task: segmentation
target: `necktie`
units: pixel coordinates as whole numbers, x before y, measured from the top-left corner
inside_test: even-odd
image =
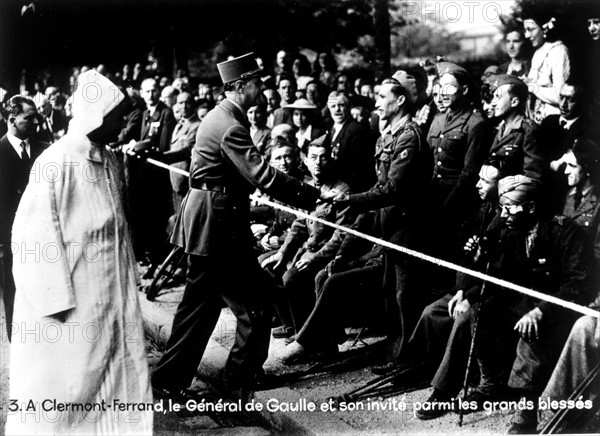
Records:
[[[177,123],[173,136],[176,138],[179,135],[183,126],[186,120],[182,119]]]
[[[29,169],[30,167],[30,158],[27,152],[27,145],[25,141],[22,141],[20,145],[21,145],[21,158],[24,165],[25,163]]]
[[[561,119],[560,122],[560,126],[564,129],[566,129],[567,120],[563,119]]]
[[[574,196],[574,209],[577,210],[581,204],[581,203],[583,196],[581,190],[577,189]]]

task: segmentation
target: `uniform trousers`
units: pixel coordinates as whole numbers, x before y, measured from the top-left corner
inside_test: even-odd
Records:
[[[174,318],[172,332],[167,345],[167,350],[160,361],[152,377],[153,386],[162,388],[181,389],[189,386],[195,375],[207,344],[216,325],[224,303],[229,307],[237,319],[235,341],[228,357],[223,376],[223,382],[226,388],[234,392],[239,389],[252,390],[255,384],[257,374],[262,371],[262,366],[267,358],[270,336],[269,298],[272,292],[269,280],[249,249],[249,255],[238,254],[229,258],[188,255],[188,271],[185,291]]]
[[[393,250],[385,250],[384,255],[384,280],[383,284],[386,306],[386,319],[388,338],[391,343],[390,360],[399,361],[403,349],[406,345],[415,327],[423,309],[430,299],[431,289],[427,265],[416,258]],[[404,247],[423,252],[427,246],[424,242],[427,235],[416,225],[407,224],[391,238],[390,242]]]
[[[316,302],[306,321],[298,333],[296,341],[304,347],[309,349],[333,343],[339,343],[345,340],[344,322],[350,317],[350,306],[360,307],[362,317],[370,311],[376,311],[377,301],[381,302],[380,292],[383,273],[381,262],[374,261],[368,265],[333,274],[330,277],[325,269],[316,276],[317,291]],[[365,298],[369,294],[369,299]]]

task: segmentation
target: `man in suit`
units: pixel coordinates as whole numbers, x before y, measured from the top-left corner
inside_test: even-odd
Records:
[[[183,92],[177,96],[177,100],[174,109],[179,112],[180,118],[173,132],[169,150],[163,153],[159,160],[189,172],[192,150],[195,143],[196,135],[200,122],[196,111],[194,97],[188,92]],[[173,192],[173,203],[175,214],[179,211],[183,199],[187,193],[189,186],[188,177],[170,171],[170,179]]]
[[[20,199],[29,181],[29,174],[34,161],[49,144],[31,139],[36,132],[39,122],[39,115],[33,100],[20,96],[14,96],[5,105],[5,110],[3,115],[7,121],[8,132],[0,139],[0,202],[1,206],[0,211],[0,290],[3,299],[9,340],[11,340],[13,307],[15,292],[15,288],[12,273],[11,230]]]
[[[375,147],[368,130],[356,122],[351,115],[351,101],[345,93],[340,91],[334,91],[329,95],[327,103],[334,124],[330,132],[332,139],[332,153],[341,180],[348,184],[353,192],[363,192],[369,190],[376,181],[374,170],[374,161]]]
[[[264,87],[260,79],[260,71],[252,53],[217,64],[227,98],[206,116],[199,127],[192,155],[190,182],[191,188],[183,202],[182,212],[178,217],[171,241],[184,248],[188,256],[187,282],[183,298],[174,317],[172,333],[165,352],[152,377],[153,386],[170,394],[178,394],[191,383],[219,316],[223,301],[229,306],[237,319],[236,338],[224,370],[223,381],[226,396],[246,401],[250,399],[257,377],[268,354],[270,317],[267,312],[269,298],[268,281],[259,265],[253,250],[254,242],[250,227],[248,195],[257,188],[279,200],[287,202],[303,209],[312,209],[318,198],[330,198],[317,189],[272,168],[255,147],[250,136],[246,110],[256,105]]]
[[[568,82],[562,86],[559,95],[559,103],[560,115],[549,115],[542,122],[540,126],[540,141],[544,147],[547,158],[551,163],[544,178],[548,180],[551,184],[548,191],[554,200],[550,205],[554,213],[561,213],[563,206],[563,202],[568,190],[564,172],[566,163],[562,158],[572,147],[577,138],[589,138],[600,144],[600,130],[596,123],[591,122],[585,111],[584,104],[585,97],[583,88],[579,84]]]
[[[599,143],[599,129],[590,120],[585,113],[584,101],[585,99],[584,90],[581,85],[570,82],[566,82],[562,87],[559,94],[559,103],[560,115],[550,115],[544,119],[540,126],[540,129],[544,143],[547,148],[551,160],[558,159],[563,156],[565,152],[573,147],[573,143],[577,138],[586,137]]]
[[[134,157],[128,156],[126,164],[129,177],[128,195],[132,219],[132,229],[135,255],[137,260],[143,264],[149,262],[160,249],[167,236],[166,229],[167,222],[172,213],[171,196],[171,187],[168,174],[164,169],[156,167]],[[146,109],[143,114],[140,141],[136,143],[131,142],[123,149],[126,153],[134,149],[137,153],[162,153],[169,150],[172,135],[176,122],[172,110],[161,101],[157,84],[154,79],[145,79],[142,83],[140,93],[146,104]]]

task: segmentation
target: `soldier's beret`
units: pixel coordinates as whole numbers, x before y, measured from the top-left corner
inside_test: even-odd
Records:
[[[412,105],[418,100],[417,82],[416,78],[411,74],[406,71],[402,70],[398,70],[393,74],[392,78],[396,80],[407,90],[409,99]]]
[[[535,179],[519,174],[517,175],[509,176],[502,179],[498,182],[498,190],[499,196],[507,199],[514,204],[520,204],[534,200],[539,188],[539,182]]]
[[[457,74],[464,75],[468,77],[469,75],[466,69],[457,64],[450,62],[444,61],[437,64],[438,73],[440,77],[444,74]]]
[[[226,84],[237,80],[251,78],[249,77],[258,76],[261,70],[257,63],[253,52],[216,64],[223,84]]]
[[[318,147],[331,148],[331,137],[329,133],[327,133],[315,139],[309,143],[309,146],[314,146]]]
[[[491,88],[492,93],[499,87],[503,85],[513,85],[520,88],[525,92],[527,92],[528,86],[522,80],[515,76],[510,74],[498,74],[490,77],[489,81]]]

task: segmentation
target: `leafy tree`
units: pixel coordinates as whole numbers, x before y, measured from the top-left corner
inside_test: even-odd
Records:
[[[420,23],[408,24],[394,30],[392,34],[392,56],[395,58],[401,57],[406,58],[416,58],[425,57],[432,58],[438,55],[448,55],[454,53],[460,49],[460,45],[457,39],[452,35],[448,33],[446,29],[438,24]]]

